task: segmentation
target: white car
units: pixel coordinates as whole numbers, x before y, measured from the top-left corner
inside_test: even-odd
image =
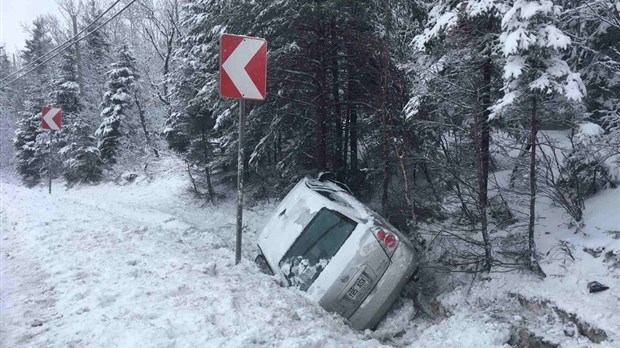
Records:
[[[268,222],[259,237],[258,246],[261,253],[256,260],[262,268],[280,278],[281,283],[297,287],[327,310],[338,313],[348,320],[353,328],[360,330],[374,327],[389,309],[406,283],[411,279],[417,267],[416,248],[407,238],[377,214],[353,197],[346,189],[334,182],[305,178],[300,181],[287,195],[278,206],[274,215]]]

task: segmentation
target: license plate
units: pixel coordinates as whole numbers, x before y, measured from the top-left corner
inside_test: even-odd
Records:
[[[354,285],[348,290],[347,295],[346,295],[349,300],[355,301],[359,295],[367,287],[370,282],[369,278],[362,274],[356,281]]]

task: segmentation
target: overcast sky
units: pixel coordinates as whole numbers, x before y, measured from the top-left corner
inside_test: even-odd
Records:
[[[28,34],[23,30],[23,25],[31,23],[38,15],[47,14],[53,14],[57,16],[61,19],[62,18],[55,0],[0,0],[0,44],[4,44],[7,50],[12,53],[16,53],[19,50],[23,49],[25,40]]]

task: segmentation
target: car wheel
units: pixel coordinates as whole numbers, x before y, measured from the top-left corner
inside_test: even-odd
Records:
[[[269,275],[273,275],[274,274],[270,267],[269,266],[265,258],[262,254],[260,254],[255,258],[255,262],[261,271],[262,272]]]

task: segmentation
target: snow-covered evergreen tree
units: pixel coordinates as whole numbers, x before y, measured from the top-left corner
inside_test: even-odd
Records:
[[[516,0],[512,6],[506,13],[502,20],[501,48],[506,60],[504,67],[504,96],[492,107],[493,111],[497,112],[519,100],[531,100],[530,97],[547,98],[557,95],[565,97],[568,101],[581,101],[585,95],[585,87],[578,72],[573,72],[564,58],[563,53],[572,46],[571,39],[556,26],[561,14],[561,8],[548,0],[542,1]]]
[[[94,183],[99,181],[102,176],[102,161],[100,156],[100,152],[96,145],[97,140],[93,135],[93,130],[84,119],[77,118],[71,124],[67,125],[65,132],[68,139],[66,145],[59,151],[63,158],[63,175],[69,184],[76,182]]]
[[[109,28],[105,26],[93,32],[92,29],[89,29],[90,35],[81,42],[82,46],[82,51],[83,66],[89,78],[89,84],[103,85],[103,81],[98,81],[98,77],[105,75],[106,69],[106,64],[110,58],[109,50],[110,48],[110,42],[107,36]],[[91,0],[86,3],[85,8],[81,17],[81,27],[84,27],[92,23],[103,12],[95,0]],[[95,85],[89,88],[95,88]]]
[[[11,68],[11,64],[7,54],[4,46],[0,46],[0,78],[3,78],[9,75],[12,69]]]
[[[83,83],[82,88],[81,99],[83,107],[81,118],[96,129],[98,124],[101,122],[99,105],[106,90],[107,71],[112,62],[112,58],[115,54],[110,49],[110,26],[105,26],[93,32],[91,29],[97,26],[91,26],[88,30],[91,34],[80,42],[81,52],[81,63]],[[79,20],[79,30],[90,24],[103,12],[99,3],[94,0],[88,0],[84,4],[80,13]]]
[[[63,110],[64,125],[62,135],[62,142],[58,142],[62,147],[59,152],[62,156],[63,166],[63,175],[68,183],[81,182],[87,182],[91,183],[99,181],[102,174],[100,152],[96,145],[97,143],[87,119],[83,117],[83,105],[80,99],[80,88],[78,82],[76,58],[74,49],[71,45],[63,54],[59,68],[58,78],[55,84],[55,91],[56,105]]]
[[[7,76],[12,72],[12,67],[4,46],[0,46],[0,80],[4,79]],[[8,88],[2,88],[0,91],[0,104],[3,109],[7,106],[7,102]],[[0,86],[1,85],[9,81],[0,82]]]
[[[572,45],[571,39],[557,27],[562,9],[549,0],[538,1],[516,0],[503,17],[501,40],[503,53],[506,58],[504,69],[504,95],[492,108],[495,115],[504,111],[508,105],[529,109],[530,141],[530,162],[529,173],[530,193],[528,239],[529,251],[529,267],[539,274],[544,275],[537,261],[535,238],[535,209],[537,194],[537,171],[536,158],[539,116],[545,113],[546,105],[558,98],[571,102],[580,102],[586,94],[585,87],[579,74],[572,71],[562,54]]]
[[[130,112],[133,106],[134,100],[133,94],[134,84],[138,76],[135,66],[135,60],[127,46],[123,45],[119,51],[119,58],[118,62],[114,63],[108,73],[107,90],[103,97],[101,117],[104,119],[96,132],[98,139],[98,147],[101,152],[102,160],[115,163],[115,157],[119,149],[119,144],[122,136],[127,134],[131,116]]]
[[[63,110],[63,114],[70,116],[64,118],[71,118],[71,115],[77,114],[82,108],[82,103],[80,99],[80,87],[77,81],[76,59],[74,47],[70,45],[61,56],[57,77],[54,83],[54,95],[57,107],[59,107]]]
[[[2,128],[4,134],[9,134],[14,131],[14,120],[13,114],[11,111],[11,85],[4,88],[0,88],[0,116],[3,120]],[[7,136],[2,136],[0,139],[0,168],[9,165],[9,160],[12,156],[12,148],[11,137]],[[0,80],[2,80],[10,74],[12,73],[12,67],[5,49],[4,46],[0,46]],[[7,80],[0,83],[0,86],[9,81]]]
[[[252,4],[239,1],[223,2],[211,0],[202,0],[193,2],[187,1],[182,14],[186,32],[175,55],[174,62],[177,67],[172,73],[173,89],[172,113],[166,122],[164,133],[169,145],[173,150],[183,153],[187,160],[205,175],[200,175],[208,196],[213,197],[210,173],[215,160],[213,143],[234,147],[236,138],[234,128],[235,117],[233,112],[236,108],[234,104],[219,97],[217,63],[219,59],[218,47],[220,34],[224,32],[228,23],[230,32],[242,32],[246,34],[257,34],[253,27],[260,21],[244,19],[244,13],[261,13],[269,5],[265,3],[256,3]],[[226,163],[222,166],[232,168],[233,156],[224,158]],[[232,16],[233,12],[241,14],[238,19]]]
[[[570,53],[570,61],[573,67],[578,68],[588,92],[585,102],[587,112],[585,116],[586,122],[590,121],[602,126],[606,132],[586,144],[576,144],[571,157],[573,161],[580,164],[571,168],[582,172],[571,177],[584,180],[579,184],[584,186],[596,181],[598,167],[616,157],[616,167],[620,162],[616,154],[620,148],[620,39],[620,2],[608,1],[590,1],[582,2],[562,1],[565,11],[563,15],[562,28],[570,33],[575,44]],[[580,170],[587,167],[595,169],[586,171]],[[578,197],[582,200],[586,197]]]
[[[40,128],[40,112],[33,111],[40,108],[39,103],[29,100],[23,104],[30,112],[25,111],[19,114],[19,118],[17,122],[17,128],[13,139],[13,143],[16,149],[14,162],[18,173],[26,186],[34,186],[40,181],[41,177],[47,170],[47,156],[49,155],[48,144],[48,136]]]
[[[26,185],[32,186],[38,183],[42,175],[47,171],[47,167],[49,151],[47,134],[41,130],[41,108],[48,104],[48,97],[50,84],[46,82],[50,80],[49,65],[45,64],[34,70],[32,74],[25,78],[23,90],[24,101],[16,123],[17,127],[13,141],[16,150],[15,155],[15,164],[17,171]],[[22,52],[22,57],[25,63],[39,63],[41,58],[51,49],[51,41],[47,33],[45,22],[41,17],[33,22],[30,38],[26,40],[25,48]]]
[[[325,167],[337,173],[344,182],[359,176],[354,188],[361,188],[365,175],[360,173],[359,146],[365,140],[373,153],[381,151],[381,137],[374,134],[382,121],[378,109],[397,115],[405,101],[401,88],[404,81],[398,69],[398,60],[379,56],[377,49],[383,47],[382,20],[377,20],[377,11],[384,11],[383,2],[298,1],[264,2],[198,0],[188,1],[182,12],[182,22],[185,30],[174,59],[172,113],[166,124],[165,134],[170,146],[182,152],[206,174],[210,166],[217,166],[229,174],[236,164],[237,132],[236,127],[237,103],[219,97],[218,47],[221,32],[238,33],[266,38],[269,46],[268,99],[260,103],[248,103],[247,151],[248,170],[265,174],[276,184],[289,185],[289,179]],[[382,72],[389,72],[393,78],[382,83]],[[382,109],[378,97],[384,95]],[[366,160],[373,161],[375,156],[366,156]],[[394,12],[401,7],[393,6]]]
[[[574,44],[570,54],[570,60],[575,68],[577,67],[588,91],[585,101],[590,119],[600,124],[608,131],[614,128],[620,128],[620,39],[620,3],[612,1],[595,1],[575,2],[566,0],[561,2],[565,9],[562,19],[561,28],[572,35]]]

